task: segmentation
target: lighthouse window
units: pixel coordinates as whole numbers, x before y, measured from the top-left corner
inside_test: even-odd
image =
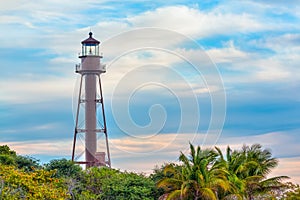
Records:
[[[83,56],[92,55],[99,55],[99,45],[93,44],[83,44],[82,49],[82,54]]]

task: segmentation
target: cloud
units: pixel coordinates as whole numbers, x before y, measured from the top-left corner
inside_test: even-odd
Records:
[[[166,28],[172,30],[177,31],[183,34],[194,37],[210,37],[213,35],[228,34],[232,34],[236,32],[253,32],[258,30],[262,30],[264,26],[252,16],[248,14],[241,14],[228,13],[220,12],[220,10],[214,11],[204,12],[194,8],[190,8],[186,6],[171,6],[167,7],[158,8],[153,11],[148,11],[139,15],[133,17],[129,17],[128,20],[134,27],[155,27]]]
[[[204,12],[194,8],[190,8],[186,6],[168,6],[166,7],[158,8],[152,11],[147,11],[138,15],[121,19],[115,19],[107,21],[105,18],[97,23],[93,28],[94,32],[99,32],[101,38],[105,38],[123,31],[138,27],[154,27],[165,28],[185,34],[189,36],[198,37],[204,37],[223,34],[231,34],[237,31],[240,32],[252,32],[258,29],[254,27],[264,27],[252,18],[252,16],[246,14],[241,16],[229,13],[210,11],[212,12]],[[74,30],[70,31],[53,30],[57,28],[53,22],[60,24],[70,23],[81,16],[74,16],[73,12],[79,11],[82,7],[77,4],[80,2],[64,3],[67,6],[57,6],[59,2],[50,2],[46,1],[38,4],[26,4],[23,6],[16,8],[31,14],[26,14],[25,20],[23,15],[13,17],[14,21],[18,20],[21,23],[30,23],[33,27],[37,24],[44,27],[44,23],[51,22],[49,27],[37,31],[32,34],[33,38],[41,38],[40,34],[42,33],[42,37],[45,42],[46,43],[40,44],[33,40],[27,41],[26,44],[33,46],[39,46],[46,47],[54,50],[56,49],[63,53],[71,52],[75,46],[74,41],[77,41],[83,33],[88,31],[88,27],[77,29],[74,35]],[[100,6],[95,5],[95,1],[93,1],[84,9],[90,9],[95,8],[101,12]],[[16,36],[16,43],[20,43],[24,42],[24,36],[18,37]],[[66,15],[64,10],[68,8],[69,6],[72,12]],[[9,43],[3,43],[2,45],[9,45]],[[74,21],[75,25],[80,21]]]
[[[222,137],[222,135],[219,142],[222,146],[227,144],[233,147],[234,148],[240,147],[244,144],[250,145],[255,143],[259,143],[263,145],[264,148],[268,148],[272,149],[272,152],[275,157],[283,158],[284,157],[294,157],[299,156],[300,149],[299,145],[300,139],[298,135],[299,130],[297,129],[295,130],[288,131],[270,132],[256,135],[238,136],[233,137],[227,136],[229,137]]]
[[[116,139],[110,139],[111,147],[115,158],[124,157],[130,157],[135,155],[140,156],[152,156],[160,154],[161,155],[172,155],[174,159],[176,159],[180,151],[187,152],[189,151],[188,141],[189,141],[196,145],[200,145],[204,148],[213,147],[215,144],[203,144],[205,137],[214,137],[212,136],[201,133],[193,133],[195,134],[187,133],[170,133],[168,134],[164,134],[127,136]],[[262,144],[264,148],[269,148],[273,150],[273,155],[280,158],[288,156],[294,157],[299,155],[297,154],[299,147],[297,146],[299,139],[296,134],[298,132],[294,131],[289,133],[278,132],[268,133],[252,136],[246,136],[238,137],[240,136],[222,138],[222,135],[215,145],[225,150],[229,144],[232,149],[236,149],[240,148],[245,144],[249,145],[257,143]],[[284,144],[290,144],[289,148],[285,148]]]
[[[288,176],[291,178],[285,181],[290,181],[294,183],[300,183],[300,177],[299,173],[300,157],[298,156],[299,157],[283,158],[279,158],[279,167],[276,168],[270,173],[269,177],[277,176],[281,176],[283,175]]]
[[[191,141],[195,145],[199,145],[203,148],[211,147],[211,145],[201,145],[206,135],[200,133],[190,134],[181,134],[173,133],[173,134],[143,135],[136,137],[127,136],[122,138],[110,139],[110,148],[113,167],[131,171],[151,173],[155,165],[161,166],[160,165],[167,162],[178,162],[178,158],[181,151],[188,155],[189,149],[188,141]],[[270,176],[284,175],[291,176],[293,181],[300,182],[299,168],[297,167],[299,164],[299,156],[298,152],[300,152],[298,130],[292,130],[294,131],[274,132],[251,136],[221,137],[216,145],[224,152],[228,144],[233,149],[240,149],[243,144],[252,145],[250,144],[258,143],[262,144],[263,148],[268,148],[272,150],[273,156],[279,158],[279,166],[274,170]],[[39,157],[53,155],[59,157],[64,156],[70,158],[72,143],[71,139],[66,139],[64,140],[40,141],[10,142],[5,144],[9,145],[14,150],[23,155],[39,155]],[[134,160],[134,162],[128,162],[129,159]]]
[[[279,53],[290,53],[296,51],[300,51],[300,46],[299,48],[300,42],[300,34],[298,33],[285,33],[285,34],[274,36],[269,37],[264,40],[263,40],[261,45],[263,45]]]
[[[158,8],[154,10],[145,12],[138,15],[116,20],[104,21],[98,22],[94,27],[94,31],[98,33],[100,38],[106,38],[121,31],[129,30],[134,27],[140,27],[151,26],[171,29],[195,38],[204,37],[215,37],[218,35],[229,35],[237,33],[249,33],[264,30],[264,26],[260,21],[258,17],[249,14],[231,13],[226,11],[227,7],[223,8],[223,4],[214,9],[207,11],[202,11],[196,8],[185,6],[169,6]],[[277,66],[286,62],[279,63],[274,58],[264,61],[264,58],[257,62],[257,55],[246,52],[241,50],[235,45],[233,40],[230,40],[224,48],[213,48],[208,51],[216,63],[232,63],[231,67],[249,66],[254,70],[258,68],[259,72],[252,74],[254,79],[265,81],[288,78],[290,74],[280,66]],[[15,35],[15,42],[21,44],[21,46],[37,46],[45,48],[58,56],[52,60],[60,61],[69,59],[71,62],[71,56],[75,56],[80,49],[80,42],[84,34],[89,31],[89,27],[80,28],[75,31],[66,31],[44,32],[41,37],[40,31],[29,31],[26,35],[30,34],[39,40],[28,39],[23,36],[19,37]],[[30,12],[29,8],[36,7],[38,11],[43,10],[44,4],[49,4],[55,8],[59,2],[49,2],[45,2],[37,5],[30,4],[16,9],[24,9]],[[119,42],[123,46],[137,41],[126,40],[126,37]],[[24,24],[24,20],[20,17],[16,16],[11,16],[11,21],[19,21]],[[104,55],[110,56],[110,51],[116,52],[117,48],[110,50],[103,47]],[[293,54],[289,60],[296,60],[298,54]],[[74,5],[69,5],[77,10],[80,9],[75,1]],[[285,42],[274,42],[279,45],[277,49],[281,48]],[[85,9],[92,7],[97,7],[95,1],[91,1],[91,6]],[[269,61],[273,68],[265,66]],[[52,12],[59,13],[64,16],[64,12],[59,12],[56,10]],[[9,42],[1,44],[5,46],[10,46]],[[175,57],[169,57],[172,59],[167,58],[169,63]],[[27,21],[33,26],[35,26],[33,22]],[[52,17],[51,13],[44,16]],[[153,41],[162,41],[149,38]],[[282,38],[278,38],[278,41],[282,41]],[[43,39],[43,43],[37,42]],[[114,47],[120,47],[116,43]],[[288,34],[284,37],[288,38]],[[246,70],[250,71],[249,67]],[[171,45],[170,43],[165,45]]]
[[[191,141],[195,145],[200,145],[203,141],[204,135],[199,133],[197,134],[173,134],[157,135],[149,139],[141,139],[123,138],[111,140],[113,150],[112,157],[114,159],[113,154],[116,154],[115,158],[120,166],[115,167],[141,172],[151,172],[151,170],[155,164],[160,165],[166,162],[177,162],[180,150],[187,154],[189,152],[188,147],[188,141]],[[224,153],[228,144],[233,149],[240,149],[243,144],[252,145],[250,144],[259,143],[263,145],[263,148],[267,148],[271,149],[275,157],[279,158],[279,166],[273,171],[272,176],[279,175],[284,175],[291,176],[293,181],[299,182],[300,178],[298,164],[299,166],[299,153],[300,149],[298,144],[300,139],[297,134],[298,130],[295,130],[291,132],[273,132],[254,136],[234,137],[221,137],[216,146],[220,147]],[[138,157],[150,158],[145,160],[136,167],[134,162],[133,164],[124,161],[134,157]],[[208,147],[206,144],[202,148]],[[145,152],[141,154],[137,154],[140,152]]]
[[[45,156],[53,155],[58,156],[62,156],[69,157],[71,152],[70,147],[72,146],[72,142],[69,140],[65,140],[51,141],[40,140],[42,141],[32,141],[14,142],[10,142],[0,143],[0,145],[7,145],[13,150],[22,155],[27,155],[31,156],[38,155],[42,157]]]
[[[52,100],[59,98],[69,98],[72,96],[73,88],[73,84],[74,80],[66,78],[59,78],[53,77],[55,78],[51,78],[42,80],[38,80],[28,79],[30,80],[22,79],[7,79],[9,80],[2,79],[0,82],[0,87],[2,88],[1,93],[0,101],[3,103],[10,103],[19,104],[34,103]]]
[[[49,131],[49,132],[62,127],[60,123],[48,123],[46,124],[39,124],[34,126],[26,127],[28,128],[22,127],[24,128],[19,128],[17,127],[13,129],[8,129],[6,130],[2,128],[0,133],[4,135],[5,134],[10,134],[17,133],[15,134],[21,133],[32,132],[45,131]]]
[[[222,47],[218,48],[211,48],[206,51],[207,53],[220,69],[223,79],[227,83],[232,83],[237,84],[238,82],[243,83],[268,82],[286,82],[287,79],[290,82],[295,82],[299,78],[293,75],[297,72],[296,63],[300,58],[298,54],[299,50],[295,45],[290,44],[290,35],[288,41],[286,45],[281,41],[281,37],[275,39],[269,38],[265,40],[269,42],[256,43],[254,48],[260,47],[271,51],[275,51],[278,53],[263,53],[264,50],[260,51],[252,52],[240,49],[241,44],[237,45],[231,40],[224,43]],[[293,40],[297,40],[297,36],[292,36]],[[253,45],[253,40],[248,43]],[[282,44],[277,44],[282,42]]]
[[[224,46],[221,48],[213,48],[209,49],[206,51],[208,55],[210,55],[213,61],[214,62],[218,64],[225,63],[239,63],[250,59],[251,56],[252,55],[247,52],[243,51],[239,49],[234,45],[234,41],[230,40],[231,41],[226,42]]]
[[[20,17],[7,15],[2,15],[0,20],[0,24],[18,24],[26,26],[28,28],[32,28],[30,29],[38,28],[32,24],[32,23],[28,21],[23,21],[25,20]]]

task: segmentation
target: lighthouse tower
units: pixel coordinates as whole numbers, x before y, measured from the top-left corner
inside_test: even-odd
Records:
[[[72,155],[72,161],[81,164],[85,164],[87,168],[93,166],[106,166],[111,167],[110,155],[109,150],[104,105],[100,75],[106,72],[106,66],[100,63],[102,57],[99,53],[99,46],[100,42],[92,37],[92,32],[89,33],[89,38],[81,42],[82,46],[82,51],[79,57],[81,59],[81,63],[76,65],[75,72],[80,74],[80,82],[78,100],[75,123],[75,128]],[[76,148],[77,144],[76,141],[79,135],[84,139],[83,151],[76,156],[77,149]],[[85,153],[85,159],[78,160]],[[104,135],[104,142],[101,143],[99,138],[103,138]]]

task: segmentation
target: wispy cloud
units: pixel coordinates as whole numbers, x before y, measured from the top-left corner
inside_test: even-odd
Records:
[[[151,173],[156,164],[159,166],[164,163],[171,162],[178,162],[178,158],[181,151],[188,155],[189,151],[189,141],[195,145],[199,145],[203,148],[213,148],[214,145],[201,145],[205,135],[200,133],[190,134],[160,134],[152,136],[125,137],[117,139],[110,139],[110,146],[113,166],[120,169],[141,172]],[[300,181],[298,164],[299,165],[299,139],[296,131],[291,132],[272,132],[254,136],[232,137],[222,137],[215,145],[221,148],[223,152],[228,145],[233,149],[240,149],[244,144],[249,145],[254,144],[258,142],[263,145],[263,148],[268,148],[272,150],[273,155],[279,159],[279,166],[273,171],[271,175],[287,175],[292,177],[292,181]],[[11,142],[7,143],[12,149],[23,155],[37,155],[40,157],[43,155],[53,155],[70,157],[71,153],[71,138],[66,140],[57,140],[47,141],[43,140],[39,141]],[[135,160],[135,162],[128,162],[129,158],[131,160]]]
[[[0,81],[0,87],[2,88],[1,93],[0,102],[5,104],[9,102],[10,103],[21,104],[41,102],[45,101],[54,100],[58,98],[69,98],[72,96],[73,88],[73,79],[59,78],[51,78],[47,80],[35,80],[31,79],[27,80],[18,80],[14,79],[4,80]]]
[[[194,37],[211,37],[212,35],[225,34],[231,34],[235,32],[251,32],[263,29],[264,26],[252,16],[248,14],[238,15],[240,14],[226,13],[220,12],[220,10],[214,11],[204,12],[197,9],[191,8],[184,6],[171,6],[169,7],[159,8],[154,11],[149,11],[137,16],[128,19],[129,22],[138,27],[150,27],[152,26],[157,27],[166,28],[177,31],[183,34]]]

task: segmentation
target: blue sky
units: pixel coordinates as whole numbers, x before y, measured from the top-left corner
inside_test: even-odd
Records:
[[[274,175],[290,175],[293,181],[300,182],[300,135],[300,98],[299,94],[300,82],[300,25],[299,0],[293,0],[288,2],[276,1],[166,1],[103,1],[89,0],[85,1],[71,0],[62,1],[50,0],[39,1],[11,0],[0,5],[0,53],[1,63],[0,86],[0,144],[8,144],[20,154],[34,156],[44,162],[54,158],[70,158],[74,126],[73,113],[73,99],[78,88],[76,82],[78,78],[74,71],[75,64],[79,63],[78,55],[81,41],[87,38],[91,28],[95,37],[102,42],[101,50],[108,68],[102,79],[104,92],[113,167],[128,170],[151,172],[155,165],[176,160],[180,151],[187,150],[189,140],[198,145],[210,146],[215,144],[223,148],[229,145],[236,149],[245,144],[261,143],[265,148],[271,148],[274,155],[280,160],[280,164]]]

